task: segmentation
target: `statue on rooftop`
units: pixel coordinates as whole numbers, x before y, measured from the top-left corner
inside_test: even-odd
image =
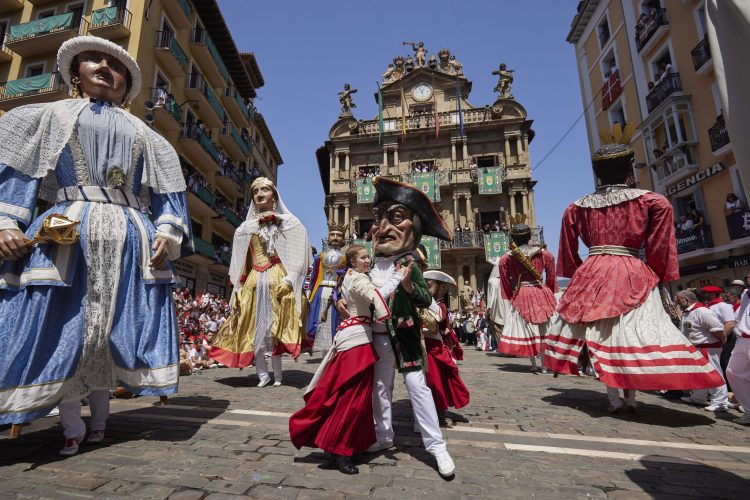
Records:
[[[420,41],[421,42],[403,42],[402,41],[403,45],[407,45],[411,46],[415,53],[416,67],[422,67],[425,65],[427,53],[427,50],[424,46],[424,42]]]
[[[499,69],[492,72],[493,75],[498,75],[499,79],[494,91],[499,93],[501,98],[513,98],[510,91],[514,79],[513,74],[514,70],[507,70],[505,62],[499,65]]]
[[[358,89],[351,89],[350,85],[347,82],[344,86],[344,91],[338,93],[339,100],[341,105],[341,112],[340,117],[352,116],[352,109],[356,107],[356,106],[353,102],[351,94],[356,93]]]

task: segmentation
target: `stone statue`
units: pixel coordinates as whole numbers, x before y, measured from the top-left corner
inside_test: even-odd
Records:
[[[420,41],[421,42],[403,42],[403,45],[410,45],[415,53],[416,67],[424,67],[426,60],[427,50],[424,46],[424,43]]]
[[[407,56],[406,60],[404,65],[407,72],[409,72],[413,71],[415,67],[414,62],[414,58],[413,60],[412,56]]]
[[[451,67],[449,63],[451,56],[451,52],[447,49],[444,48],[439,51],[438,55],[439,61],[438,69],[442,72],[447,73],[451,73]]]
[[[449,59],[448,63],[450,67],[452,74],[458,75],[462,75],[462,64],[457,61],[454,55],[451,55]]]
[[[460,292],[460,296],[461,308],[464,310],[473,310],[473,305],[472,301],[474,293],[470,285],[465,285]]]
[[[405,60],[402,56],[398,56],[394,58],[393,62],[395,70],[392,76],[392,81],[398,80],[404,75],[405,71]]]
[[[499,92],[501,98],[514,98],[510,93],[511,88],[514,79],[513,74],[514,70],[507,70],[505,62],[499,65],[499,69],[492,72],[493,75],[498,75],[499,77],[498,83],[494,89],[495,92]]]
[[[395,78],[396,69],[393,63],[389,63],[387,70],[383,73],[383,81],[384,83],[388,83],[394,80]]]
[[[352,109],[356,107],[356,106],[353,102],[351,94],[356,93],[358,89],[352,89],[348,83],[344,85],[344,91],[337,94],[341,105],[341,113],[339,117],[352,116]]]
[[[435,69],[436,68],[438,64],[438,60],[435,54],[431,54],[429,60],[428,64],[431,69]]]

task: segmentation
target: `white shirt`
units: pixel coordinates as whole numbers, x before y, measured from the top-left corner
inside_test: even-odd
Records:
[[[745,290],[742,295],[740,308],[738,309],[736,314],[738,331],[747,335],[750,335],[750,296],[748,296],[748,290]]]
[[[720,341],[712,332],[723,332],[723,325],[715,314],[708,307],[697,307],[698,303],[695,303],[683,313],[681,324],[681,329],[684,335],[696,346],[715,343]]]
[[[719,302],[708,307],[717,317],[722,324],[725,324],[730,321],[735,322],[737,317],[733,308],[730,304],[723,302]],[[736,325],[733,329],[733,331],[736,335],[738,333]]]
[[[385,301],[387,302],[390,296],[394,293],[401,281],[396,275],[395,261],[399,258],[410,253],[410,251],[397,256],[381,257],[376,258],[369,273],[370,278]],[[378,332],[384,332],[388,330],[383,323],[373,322],[373,331]]]

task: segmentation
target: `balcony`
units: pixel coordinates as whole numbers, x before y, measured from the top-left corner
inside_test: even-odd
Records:
[[[201,75],[193,72],[189,78],[185,89],[185,93],[188,99],[196,100],[199,104],[201,112],[201,117],[209,128],[217,128],[222,127],[225,121],[225,112],[220,102],[213,91]]]
[[[506,167],[505,172],[505,180],[512,180],[529,179],[531,176],[531,169],[527,166],[512,166],[510,167]]]
[[[691,54],[695,71],[699,74],[704,74],[710,70],[712,66],[708,64],[712,59],[709,42],[706,34],[703,39],[691,50]]]
[[[188,0],[162,0],[162,5],[170,20],[176,28],[190,28],[193,24],[192,20],[193,14],[193,8]]]
[[[242,190],[244,183],[243,175],[238,171],[234,165],[230,163],[226,163],[226,165],[220,168],[221,173],[216,175],[216,181],[217,185],[226,196],[228,198],[235,198],[242,195]]]
[[[154,107],[153,110],[154,120],[161,129],[168,131],[173,131],[180,130],[182,125],[182,110],[174,99],[165,90],[152,88],[152,94],[151,101]]]
[[[73,11],[58,15],[39,19],[29,22],[11,26],[6,39],[6,47],[22,57],[31,57],[55,52],[62,43],[69,39],[87,33],[88,23],[85,19],[75,16]]]
[[[251,121],[251,116],[238,90],[233,86],[225,87],[221,97],[222,103],[232,116],[232,120],[241,126],[248,126]]]
[[[440,247],[442,251],[459,251],[484,250],[484,233],[480,231],[456,231],[453,235],[453,241],[440,241]]]
[[[0,0],[0,15],[4,15],[22,10],[23,6],[23,0]]]
[[[224,88],[229,81],[229,73],[223,61],[222,57],[207,31],[208,30],[196,28],[193,32],[190,44],[193,57],[199,64],[203,70],[205,75],[209,75],[211,86],[218,88]]]
[[[692,172],[697,171],[699,167],[696,162],[695,155],[689,146],[681,146],[670,150],[666,152],[655,161],[651,166],[655,171],[658,182],[663,186],[674,183]]]
[[[237,129],[231,122],[227,122],[222,129],[219,139],[225,150],[229,153],[230,157],[240,160],[250,156],[252,144],[251,144],[249,136],[245,141],[241,136]]]
[[[204,175],[210,176],[210,174],[219,170],[219,151],[217,147],[208,136],[205,130],[194,123],[189,123],[184,126],[182,135],[179,140],[187,152],[195,161]]]
[[[682,254],[706,248],[711,248],[714,246],[712,238],[712,233],[710,225],[704,225],[703,227],[686,229],[682,229],[678,227],[675,234],[676,238],[677,253]]]
[[[218,213],[215,208],[216,200],[216,196],[212,193],[204,186],[200,184],[195,185],[190,187],[188,193],[188,207],[191,214],[197,215],[203,217],[216,217]]]
[[[92,17],[91,24],[89,28],[89,34],[112,40],[129,36],[130,32],[130,26],[132,15],[129,10],[121,6],[114,6],[96,10],[92,12]]]
[[[731,150],[730,139],[724,120],[722,119],[717,121],[714,125],[708,129],[708,132],[711,149],[715,156],[720,156],[726,154]]]
[[[3,44],[0,48],[0,63],[4,63],[12,61],[13,57],[13,55]]]
[[[636,46],[639,53],[642,52],[647,45],[652,45],[658,41],[663,33],[668,30],[668,22],[665,9],[657,8],[652,11],[651,15],[647,15],[643,20],[639,20],[636,25],[635,36]],[[648,43],[653,40],[653,43]]]
[[[62,98],[67,95],[67,87],[58,72],[53,73],[47,73],[27,78],[0,83],[0,109],[6,111],[20,105],[53,101]]]
[[[609,108],[612,104],[622,93],[621,82],[620,83],[619,71],[614,71],[611,75],[604,83],[601,89],[602,103],[602,109],[605,110]]]
[[[194,235],[193,240],[195,250],[195,254],[187,258],[188,260],[193,259],[194,262],[205,263],[205,259],[208,259],[212,264],[215,253],[215,248],[212,244],[205,240]]]
[[[158,31],[155,47],[156,56],[162,67],[172,76],[177,77],[184,76],[187,70],[188,58],[186,54],[175,38],[172,32],[168,31]]]
[[[682,91],[681,83],[679,73],[673,72],[665,76],[659,84],[655,86],[653,90],[646,96],[647,108],[649,113],[653,112],[660,104],[666,100],[669,96],[678,91]]]

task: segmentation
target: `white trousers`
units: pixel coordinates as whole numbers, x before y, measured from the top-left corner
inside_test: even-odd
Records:
[[[395,366],[396,360],[390,342],[389,336],[374,334],[373,339],[373,344],[379,359],[374,365],[373,407],[377,440],[381,444],[392,443],[394,439],[394,433],[392,425],[392,398],[395,376]],[[415,419],[423,440],[424,446],[429,453],[434,454],[446,451],[446,445],[439,426],[439,421],[431,390],[427,386],[423,371],[405,372],[403,377],[412,406]]]
[[[267,362],[265,358],[265,349],[261,349],[255,352],[255,363],[258,376],[261,382],[265,381],[269,379],[269,375]],[[272,356],[272,367],[274,375],[274,381],[281,383],[282,381],[282,361],[281,356]]]
[[[620,389],[608,386],[607,387],[607,393],[610,405],[616,408],[620,408],[623,404],[620,398]],[[636,408],[636,390],[632,389],[624,389],[623,394],[625,398],[625,402],[628,407]]]
[[[713,405],[728,405],[728,392],[726,384],[719,387],[708,389],[697,389],[692,391],[692,398],[700,401],[709,400],[709,403]],[[722,369],[720,365],[720,357],[723,347],[707,348],[709,361],[722,377]]]
[[[736,397],[746,412],[750,412],[750,338],[738,337],[730,358],[726,371],[729,382]]]
[[[66,439],[76,438],[85,434],[86,430],[85,424],[81,417],[81,400],[78,398],[61,402],[59,406],[59,414],[64,433]],[[106,428],[106,421],[109,415],[110,409],[110,390],[93,390],[88,396],[91,414],[90,429],[93,431],[104,431]]]

